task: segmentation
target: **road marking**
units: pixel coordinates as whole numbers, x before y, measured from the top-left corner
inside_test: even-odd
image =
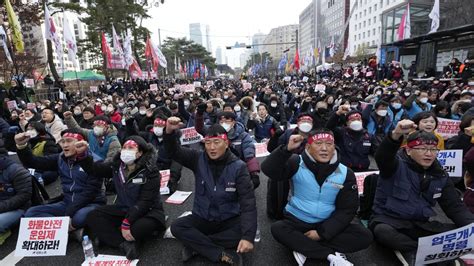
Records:
[[[14,255],[15,251],[12,252],[2,260],[0,261],[0,265],[11,266],[13,266],[17,264],[23,257],[15,257]]]

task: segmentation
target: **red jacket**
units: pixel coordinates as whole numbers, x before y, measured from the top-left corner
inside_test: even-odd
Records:
[[[122,119],[122,118],[119,112],[115,111],[117,112],[115,112],[111,115],[110,116],[111,121],[114,123],[120,123]]]

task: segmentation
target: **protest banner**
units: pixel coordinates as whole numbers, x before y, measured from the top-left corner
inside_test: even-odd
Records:
[[[379,171],[369,171],[367,172],[358,172],[354,173],[355,175],[358,188],[359,195],[363,194],[364,185],[364,181],[367,176],[374,174],[379,174]]]
[[[68,232],[70,217],[42,217],[38,218],[22,218],[20,224],[19,233],[15,252],[15,256],[19,257],[34,256],[62,256],[66,255],[66,250],[68,238]]]
[[[158,91],[158,85],[156,84],[150,84],[150,91]]]
[[[98,86],[90,86],[90,92],[98,92]]]
[[[438,125],[436,131],[439,135],[441,135],[445,140],[454,136],[458,135],[459,130],[460,130],[459,126],[461,122],[462,121],[457,120],[447,119],[438,117]]]
[[[168,170],[163,170],[159,171],[161,176],[160,193],[162,195],[166,195],[170,193],[170,191],[168,185],[170,178],[170,169],[166,169]]]
[[[7,106],[10,111],[15,109],[19,109],[18,108],[17,104],[15,100],[11,100],[13,101],[7,101]]]
[[[261,157],[265,157],[269,155],[271,155],[270,154],[267,149],[267,142],[262,142],[264,143],[255,143],[255,149],[256,153],[255,157],[259,158]]]
[[[196,143],[200,142],[203,138],[195,129],[194,127],[189,127],[191,128],[187,128],[181,129],[181,135],[180,139],[181,145],[187,145]]]
[[[246,90],[250,90],[252,86],[251,83],[245,82],[247,83],[243,83],[243,89]]]
[[[139,261],[138,259],[130,261],[124,256],[99,255],[98,256],[92,259],[84,261],[81,265],[82,266],[136,266]]]
[[[214,81],[210,80],[206,82],[206,85],[209,86],[213,86],[214,85]]]
[[[316,85],[315,86],[315,91],[320,92],[325,92],[326,86],[323,84],[318,84]]]
[[[440,262],[443,261],[452,260],[471,252],[474,247],[474,223],[472,223],[463,227],[442,233],[430,236],[419,238],[415,265],[422,265]]]
[[[202,87],[202,86],[200,81],[196,81],[193,83],[194,87]]]
[[[34,79],[25,79],[25,87],[32,88],[34,87]]]
[[[443,168],[449,175],[451,177],[461,177],[462,175],[462,166],[463,154],[463,150],[441,150],[438,154],[437,158],[440,164]]]
[[[194,93],[195,89],[195,85],[193,84],[187,84],[186,86],[185,84],[181,90],[182,91],[186,93]]]

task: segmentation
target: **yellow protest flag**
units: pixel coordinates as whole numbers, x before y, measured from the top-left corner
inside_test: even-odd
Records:
[[[24,47],[23,38],[22,36],[20,24],[16,15],[10,2],[10,0],[6,0],[5,2],[5,6],[7,13],[8,21],[11,28],[12,34],[12,38],[14,46],[15,46],[16,52],[21,53],[25,52],[24,51]]]

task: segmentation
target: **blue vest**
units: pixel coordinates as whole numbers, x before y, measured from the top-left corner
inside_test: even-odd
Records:
[[[383,132],[383,134],[387,134],[389,131],[391,123],[390,122],[390,118],[386,116],[383,120],[381,124],[378,123],[375,118],[374,119],[375,114],[371,114],[369,118],[369,121],[367,125],[367,130],[369,134],[369,135],[373,136],[378,134],[381,129]]]
[[[412,107],[408,110],[407,111],[408,116],[411,120],[417,113],[419,113],[423,111],[430,111],[431,109],[431,105],[430,103],[426,103],[427,108],[428,109],[424,110],[414,101],[412,104]]]
[[[88,135],[89,149],[103,160],[105,160],[106,159],[110,144],[113,140],[118,140],[117,136],[106,136],[103,145],[101,146],[98,141],[92,130],[90,130]]]
[[[436,203],[436,199],[440,197],[441,193],[447,182],[448,176],[446,173],[443,177],[434,177],[427,175],[423,178],[428,178],[432,179],[428,188],[423,192],[421,192],[421,181],[420,174],[410,169],[406,161],[400,160],[397,156],[396,160],[399,160],[399,165],[395,172],[388,176],[382,176],[378,179],[377,188],[374,201],[373,210],[375,215],[386,215],[397,219],[423,221],[427,221],[432,216],[436,215],[433,209]]]
[[[213,221],[222,221],[240,215],[240,207],[237,188],[237,175],[241,168],[246,168],[245,162],[238,160],[234,160],[225,166],[221,174],[217,179],[217,183],[215,183],[205,152],[201,152],[199,157],[198,166],[194,173],[195,175],[195,189],[196,193],[194,198],[193,213],[206,220]]]
[[[405,113],[405,109],[401,108],[396,114],[395,116],[393,112],[390,107],[389,109],[388,107],[388,114],[386,114],[390,117],[391,121],[390,126],[390,130],[391,130],[395,129],[398,122],[402,120],[402,117]]]
[[[329,218],[336,208],[335,203],[338,193],[342,188],[346,178],[347,172],[347,167],[340,163],[339,164],[337,169],[330,175],[326,179],[322,186],[319,185],[313,173],[308,169],[300,154],[300,164],[297,172],[292,178],[292,196],[285,208],[285,210],[306,223],[317,223],[325,220]]]

